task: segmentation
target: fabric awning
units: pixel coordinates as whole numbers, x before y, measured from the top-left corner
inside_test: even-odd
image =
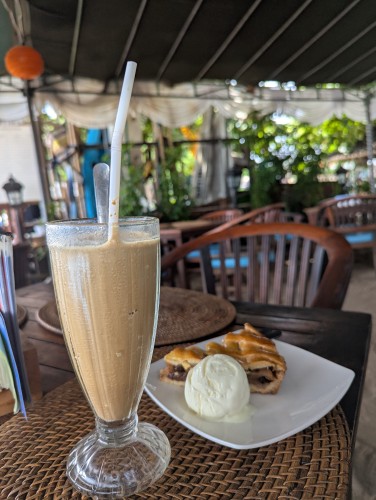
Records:
[[[318,83],[337,82],[353,87],[370,83],[376,80],[376,68],[374,63],[376,26],[374,0],[332,0],[325,2],[321,0],[139,0],[53,0],[27,0],[30,39],[34,47],[41,52],[46,62],[46,75],[55,74],[92,78],[107,82],[122,77],[126,60],[134,60],[139,63],[137,79],[169,84],[234,79],[245,85],[254,85],[263,80],[293,81],[301,85],[311,86]]]

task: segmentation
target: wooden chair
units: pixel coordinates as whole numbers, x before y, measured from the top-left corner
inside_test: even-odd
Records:
[[[13,246],[13,261],[14,271],[15,287],[16,289],[30,284],[29,279],[29,263],[28,258],[30,250],[30,245],[27,243],[20,243]]]
[[[228,221],[210,231],[211,232],[219,232],[238,225],[260,223],[285,222],[302,222],[303,216],[302,214],[288,212],[285,210],[286,206],[284,202],[277,202],[279,203],[270,204],[263,207],[252,210]]]
[[[160,231],[161,253],[162,258],[175,249],[180,246],[183,245],[182,234],[181,230],[177,229],[165,229]],[[176,281],[179,287],[183,288],[187,288],[187,282],[185,264],[184,260],[180,260],[177,264],[175,269],[171,269],[164,272],[162,270],[162,284],[171,284]]]
[[[291,221],[296,222],[301,222],[303,217],[301,214],[294,214],[285,211],[285,203],[281,202],[271,204],[263,207],[255,209],[244,214],[243,213],[226,221],[218,226],[210,230],[209,233],[219,232],[237,225],[272,222],[287,222]],[[189,253],[191,254],[187,258],[191,261],[199,257],[199,253],[197,251]],[[217,252],[216,245],[213,245],[211,254]]]
[[[353,263],[353,255],[351,247],[341,235],[328,229],[299,223],[271,223],[238,226],[215,233],[207,233],[178,247],[162,258],[162,270],[166,270],[174,266],[190,252],[200,249],[201,259],[201,273],[203,290],[208,293],[219,294],[226,298],[261,303],[331,308],[341,308],[350,279]],[[219,255],[214,258],[210,255],[209,248],[214,243],[219,243]],[[230,255],[227,250],[229,240],[233,249]],[[232,267],[231,273],[227,272]]]
[[[212,222],[218,223],[218,226],[208,232],[216,231],[217,233],[218,229],[228,225],[231,227],[243,214],[243,210],[233,209],[227,209],[225,210],[220,210],[212,212],[198,218],[201,220],[214,221]],[[192,251],[186,258],[186,263],[193,264],[193,269],[199,260],[200,256],[198,251]],[[212,245],[210,250],[211,254],[215,255],[218,251],[217,245]]]
[[[368,194],[360,194],[358,195],[341,196],[325,200],[319,203],[317,207],[306,209],[308,221],[312,224],[328,227],[342,234],[350,244],[354,250],[361,249],[371,249],[372,251],[374,268],[376,269],[376,195]]]

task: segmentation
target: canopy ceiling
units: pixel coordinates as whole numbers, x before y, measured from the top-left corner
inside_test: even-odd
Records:
[[[292,81],[307,86],[329,82],[334,82],[353,87],[369,84],[376,80],[375,45],[376,33],[375,0],[304,0],[82,0],[25,0],[24,5],[24,25],[27,42],[41,52],[46,64],[46,76],[59,74],[64,76],[92,78],[106,82],[121,77],[127,60],[138,61],[137,79],[164,83],[170,85],[183,82],[198,82],[208,80],[236,80],[243,85],[252,86],[264,80]]]
[[[376,117],[376,66],[375,62],[376,10],[374,0],[330,1],[319,0],[53,0],[1,0],[14,11],[14,23],[27,41],[40,51],[45,61],[45,75],[30,83],[39,110],[47,100],[74,125],[100,128],[113,124],[125,65],[128,60],[135,60],[138,64],[130,111],[148,116],[154,121],[170,127],[188,124],[213,105],[225,116],[245,117],[253,108],[265,113],[277,110],[316,124],[334,114],[368,122]],[[24,90],[24,82],[14,83],[0,67],[0,120],[20,120],[29,113],[26,98],[19,92]],[[0,2],[0,20],[9,19],[0,33],[0,51],[18,42],[11,37],[10,18]],[[342,88],[317,90],[310,87],[326,82],[341,83]],[[278,90],[261,87],[261,82],[275,79],[282,83]],[[294,81],[301,89],[295,92]]]

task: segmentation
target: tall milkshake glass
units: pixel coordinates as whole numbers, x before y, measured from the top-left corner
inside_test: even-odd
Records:
[[[156,331],[159,302],[160,257],[159,222],[156,218],[141,217],[121,219],[112,229],[110,239],[107,225],[88,220],[54,222],[47,224],[47,239],[50,255],[55,294],[66,343],[75,372],[95,416],[96,429],[79,442],[68,457],[67,474],[71,482],[78,490],[91,496],[113,498],[124,497],[144,489],[161,476],[168,464],[170,456],[170,446],[164,433],[149,423],[138,423],[137,410],[150,364]]]

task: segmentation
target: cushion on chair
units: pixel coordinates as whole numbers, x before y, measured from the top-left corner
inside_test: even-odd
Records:
[[[372,232],[360,232],[362,233],[358,233],[348,234],[344,235],[346,240],[351,244],[357,244],[370,243],[374,241],[375,241],[375,234]]]
[[[210,245],[210,249],[209,249],[211,257],[215,257],[218,256],[219,252],[219,244],[215,243],[217,244],[214,244]],[[188,253],[185,258],[188,260],[191,259],[199,259],[201,255],[200,252],[200,250],[195,250],[193,251]]]
[[[291,241],[293,239],[293,235],[289,234],[285,234],[286,238],[287,241]],[[281,239],[281,235],[274,235],[274,240],[277,242]]]
[[[235,267],[235,262],[236,264],[235,258],[231,257],[227,257],[229,258],[225,258],[225,267],[228,269],[234,269]],[[240,256],[239,263],[241,268],[247,268],[249,263],[248,257],[243,255],[244,256]],[[220,259],[212,258],[212,268],[215,269],[220,269]],[[269,254],[269,261],[274,263],[275,259],[275,255],[274,251],[270,251]],[[261,251],[258,255],[258,261],[260,262],[262,258],[262,254]]]
[[[229,257],[225,259],[225,267],[228,269],[234,269],[236,261],[235,258]],[[243,268],[247,268],[248,266],[248,257],[246,256],[241,256],[239,260],[240,267]],[[220,259],[213,258],[211,262],[212,262],[212,268],[215,269],[220,269],[221,266]]]

